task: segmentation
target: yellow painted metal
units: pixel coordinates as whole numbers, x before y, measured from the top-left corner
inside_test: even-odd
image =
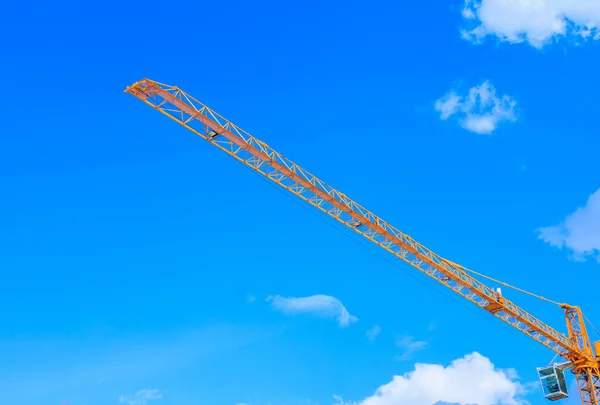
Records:
[[[581,399],[583,405],[598,405],[600,402],[600,367],[581,367],[573,370],[576,376]]]
[[[549,299],[544,297],[527,291],[504,282],[475,271],[471,270],[452,262],[448,261],[447,262],[458,268],[460,268],[464,271],[468,273],[476,275],[494,282],[507,287],[542,300],[559,306],[564,305],[558,302]]]
[[[228,120],[178,88],[150,80],[144,79],[128,87],[125,92],[133,95],[239,161],[387,251],[528,336],[549,348],[573,363],[573,371],[577,377],[584,405],[600,405],[600,363],[592,350],[580,309],[566,304],[560,304],[566,312],[569,335],[565,336],[468,274],[472,273],[482,275],[441,257],[343,194],[308,172]],[[594,348],[598,352],[599,344]]]
[[[590,339],[587,332],[583,315],[579,307],[563,304],[562,306],[565,312],[569,337],[574,344],[587,355],[584,357],[574,356],[570,359],[573,363],[573,372],[575,373],[582,402],[585,405],[598,405],[600,402],[600,362],[595,356]]]

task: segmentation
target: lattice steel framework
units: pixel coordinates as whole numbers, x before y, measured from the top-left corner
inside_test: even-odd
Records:
[[[468,274],[469,270],[436,254],[354,201],[305,170],[191,96],[176,87],[145,79],[128,87],[125,92],[130,93],[244,164],[354,231],[490,313],[573,363],[584,405],[600,405],[600,381],[599,363],[593,352],[579,308],[565,305],[569,330],[569,337],[549,326]]]
[[[574,364],[573,371],[576,376],[578,386],[583,405],[596,405],[600,403],[600,360],[596,362],[587,360],[594,357],[594,353],[592,347],[586,328],[583,315],[579,307],[570,306],[565,304],[563,307],[565,312],[570,340],[579,347],[581,351],[589,355],[585,358],[580,358],[572,360]]]

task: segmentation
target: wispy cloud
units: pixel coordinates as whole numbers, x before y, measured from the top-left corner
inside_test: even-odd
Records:
[[[396,346],[402,350],[402,353],[395,356],[395,360],[405,360],[410,359],[413,354],[417,352],[426,348],[429,342],[425,341],[417,340],[411,336],[402,336],[396,340]]]
[[[334,396],[335,405],[430,405],[439,403],[458,404],[471,404],[490,405],[494,404],[517,405],[525,405],[529,403],[522,397],[530,391],[533,385],[519,383],[517,374],[512,370],[497,369],[489,359],[475,352],[451,362],[448,366],[437,364],[416,364],[414,370],[403,375],[397,375],[393,377],[392,381],[377,388],[374,394],[358,402],[345,402],[340,396]],[[439,384],[432,385],[432,381],[438,381]]]
[[[481,43],[488,36],[507,43],[520,43],[525,42],[536,48],[540,48],[560,38],[567,39],[577,42],[588,40],[600,40],[600,2],[596,0],[539,0],[535,1],[527,0],[465,0],[462,12],[466,27],[460,32],[463,38],[473,43]]]
[[[119,402],[123,404],[130,405],[146,405],[147,401],[154,400],[163,399],[163,394],[157,389],[147,389],[138,390],[134,395],[130,396],[126,396],[122,395],[119,398]]]
[[[336,319],[340,327],[346,327],[353,323],[357,322],[358,318],[350,314],[340,300],[334,297],[325,295],[316,295],[305,297],[283,297],[277,295],[267,297],[267,301],[271,302],[273,308],[286,314],[311,314],[326,318],[332,318]]]
[[[374,326],[366,331],[366,335],[367,337],[370,341],[374,341],[379,335],[381,333],[381,329],[378,325],[374,325]]]
[[[457,116],[460,124],[466,130],[479,134],[490,134],[495,131],[499,123],[503,121],[514,121],[517,119],[516,110],[516,102],[510,97],[506,95],[498,96],[495,87],[488,81],[484,81],[479,85],[471,88],[467,95],[460,95],[454,90],[449,92],[435,102],[434,108],[440,113],[441,120],[446,120],[453,116]]]
[[[585,205],[579,208],[565,218],[562,222],[557,225],[540,228],[537,231],[539,238],[551,245],[560,248],[567,248],[572,254],[572,259],[577,260],[584,260],[587,258],[594,258],[600,261],[600,189],[599,189],[589,197]]]
[[[95,337],[78,337],[77,341],[68,339],[0,341],[0,351],[3,355],[4,362],[0,362],[0,390],[9,401],[27,397],[33,403],[38,403],[49,396],[67,394],[77,389],[94,389],[99,382],[130,381],[156,377],[165,373],[177,372],[207,356],[218,355],[267,337],[271,332],[244,327],[229,325],[218,325],[196,330],[176,331],[168,334],[133,336],[125,338],[113,336]]]

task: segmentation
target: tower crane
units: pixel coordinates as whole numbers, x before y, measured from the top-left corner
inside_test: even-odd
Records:
[[[126,88],[125,92],[136,97],[266,178],[390,253],[453,291],[488,313],[553,351],[565,361],[537,369],[545,398],[554,401],[568,397],[568,389],[564,371],[570,368],[575,377],[583,405],[600,405],[600,341],[592,343],[586,329],[585,317],[579,307],[555,302],[564,311],[567,327],[567,334],[562,333],[541,321],[502,295],[501,290],[488,287],[472,275],[477,275],[496,281],[444,258],[427,248],[342,193],[324,182],[177,87],[168,85],[147,79],[143,79]]]

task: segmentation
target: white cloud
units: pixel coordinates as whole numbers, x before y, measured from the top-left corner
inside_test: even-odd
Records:
[[[462,13],[469,28],[461,31],[462,37],[474,43],[478,43],[488,36],[493,36],[504,42],[515,43],[527,42],[533,46],[539,48],[561,37],[578,40],[595,39],[600,39],[600,2],[596,0],[466,0]]]
[[[446,120],[456,114],[462,127],[469,131],[480,134],[491,134],[496,128],[499,123],[503,121],[515,121],[517,117],[515,112],[516,102],[510,97],[506,95],[497,96],[495,87],[488,81],[484,81],[479,85],[471,88],[467,95],[459,95],[455,91],[451,91],[436,101],[434,108],[440,113],[441,120]]]
[[[2,403],[19,403],[22,398],[27,397],[34,403],[45,403],[54,393],[66,396],[77,390],[84,390],[101,380],[106,384],[110,381],[126,380],[134,376],[140,381],[154,380],[158,375],[177,372],[200,361],[206,357],[228,353],[252,343],[268,338],[280,332],[279,328],[270,329],[237,326],[223,323],[196,329],[187,329],[164,331],[154,334],[131,335],[108,340],[101,337],[83,341],[75,336],[31,339],[0,339],[0,351],[5,361],[0,362],[0,391],[7,400]],[[18,362],[24,356],[29,356],[30,362]],[[119,393],[115,394],[114,403],[118,403]],[[148,405],[159,403],[150,401]]]
[[[551,245],[561,248],[566,248],[571,251],[575,260],[584,260],[589,257],[594,258],[600,261],[600,189],[599,189],[589,197],[585,206],[579,208],[574,212],[567,216],[565,220],[558,225],[545,227],[538,229],[538,237]]]
[[[147,401],[152,400],[157,400],[163,398],[163,396],[158,389],[143,389],[138,391],[132,396],[126,397],[122,394],[119,398],[119,402],[124,404],[131,405],[146,405]]]
[[[395,356],[396,360],[406,360],[410,358],[413,354],[421,350],[425,349],[428,344],[426,341],[415,340],[415,338],[410,336],[404,336],[396,340],[396,346],[402,349],[402,354]]]
[[[381,328],[377,325],[374,325],[373,327],[366,331],[366,335],[367,337],[370,341],[374,341],[381,332]]]
[[[282,297],[277,295],[273,297],[267,297],[267,301],[271,301],[273,308],[287,314],[297,314],[308,313],[323,317],[336,319],[341,327],[346,327],[359,320],[350,314],[341,301],[334,297],[325,295],[315,295],[307,297]]]
[[[498,369],[485,357],[475,352],[462,358],[455,360],[448,366],[433,364],[416,364],[414,370],[401,376],[394,376],[392,381],[378,388],[374,394],[361,401],[348,403],[338,396],[333,396],[338,405],[432,405],[440,402],[464,405],[470,404],[487,405],[524,405],[528,403],[520,397],[528,391],[529,384],[521,384],[514,370],[504,370]]]

